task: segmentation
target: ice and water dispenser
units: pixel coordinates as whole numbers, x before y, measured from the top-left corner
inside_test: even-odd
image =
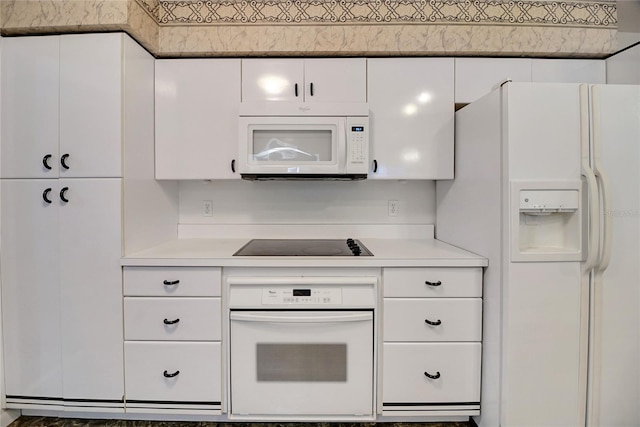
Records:
[[[540,183],[522,182],[516,183],[512,182],[511,206],[512,216],[512,260],[525,262],[556,261],[580,261],[582,257],[582,219],[580,182],[574,183],[554,183],[550,182]]]

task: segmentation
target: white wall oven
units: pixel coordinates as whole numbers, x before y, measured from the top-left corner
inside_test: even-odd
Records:
[[[229,414],[231,418],[277,419],[288,418],[303,420],[324,419],[375,419],[374,368],[374,324],[377,277],[299,277],[228,277],[229,293],[229,357],[230,379]]]

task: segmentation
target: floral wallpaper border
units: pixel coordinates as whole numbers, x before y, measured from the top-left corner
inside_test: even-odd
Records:
[[[591,28],[616,28],[617,20],[615,0],[585,1],[440,0],[173,0],[135,0],[161,25],[208,25],[261,24],[265,25],[292,24],[298,25],[349,24],[464,24],[555,26]]]

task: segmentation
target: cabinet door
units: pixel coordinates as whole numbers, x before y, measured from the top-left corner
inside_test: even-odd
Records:
[[[509,79],[515,82],[530,82],[532,74],[532,60],[527,58],[455,58],[455,102],[463,104],[470,103],[482,97],[492,91],[493,88],[504,80]]]
[[[304,91],[306,102],[338,103],[363,103],[367,101],[366,94],[367,79],[366,58],[353,58],[351,59],[313,59],[305,60],[304,73],[305,78]]]
[[[238,152],[238,114],[240,99],[240,59],[171,59],[156,61],[155,102],[156,127],[155,154],[157,179],[239,179],[240,175],[233,172],[231,164]]]
[[[454,119],[454,102],[453,59],[439,58],[421,58],[389,59],[368,59],[368,97],[370,109],[370,124],[371,158],[375,159],[369,175],[370,179],[453,179]]]
[[[304,97],[303,78],[304,69],[303,60],[297,59],[243,59],[242,64],[242,102],[286,101],[293,102],[302,102]]]
[[[58,176],[58,141],[59,37],[55,36],[37,37],[5,38],[2,45],[1,96],[2,125],[1,136],[0,172],[2,178],[49,178]],[[46,168],[45,163],[49,165],[50,169]]]
[[[58,239],[58,222],[59,204],[57,180],[1,180],[1,232],[2,248],[0,262],[0,270],[2,282],[2,313],[5,389],[6,395],[11,396],[62,398],[62,371],[60,333],[60,313]],[[43,198],[43,193],[48,189],[46,196],[52,203],[47,203]]]
[[[62,306],[61,324],[65,399],[94,399],[121,400],[123,395],[123,337],[122,276],[120,261],[122,249],[121,229],[121,179],[60,179],[60,186],[67,189],[64,195],[68,201],[60,207],[60,282]]]
[[[69,169],[61,165],[60,177],[121,177],[122,105],[122,49],[123,39],[121,34],[95,34],[65,35],[60,38],[60,156],[68,155],[65,161]]]

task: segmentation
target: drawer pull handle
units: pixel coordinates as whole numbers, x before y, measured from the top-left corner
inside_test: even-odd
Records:
[[[179,284],[180,280],[175,280],[171,281],[165,280],[163,281],[164,285],[170,286]]]
[[[439,319],[435,321],[430,321],[429,319],[425,319],[425,323],[430,325],[435,326],[441,325],[441,320]]]
[[[180,320],[181,319],[177,318],[174,320],[168,320],[166,317],[163,322],[164,322],[165,325],[170,325],[177,324]]]
[[[163,373],[164,377],[168,378],[172,378],[177,376],[178,374],[179,376],[180,371],[178,370],[172,373],[168,373],[168,372],[166,369]]]
[[[424,374],[424,375],[430,379],[439,379],[441,375],[439,371],[434,375],[432,375],[425,371]]]
[[[441,286],[442,282],[440,281],[435,282],[425,281],[425,284],[429,286],[436,287]]]

